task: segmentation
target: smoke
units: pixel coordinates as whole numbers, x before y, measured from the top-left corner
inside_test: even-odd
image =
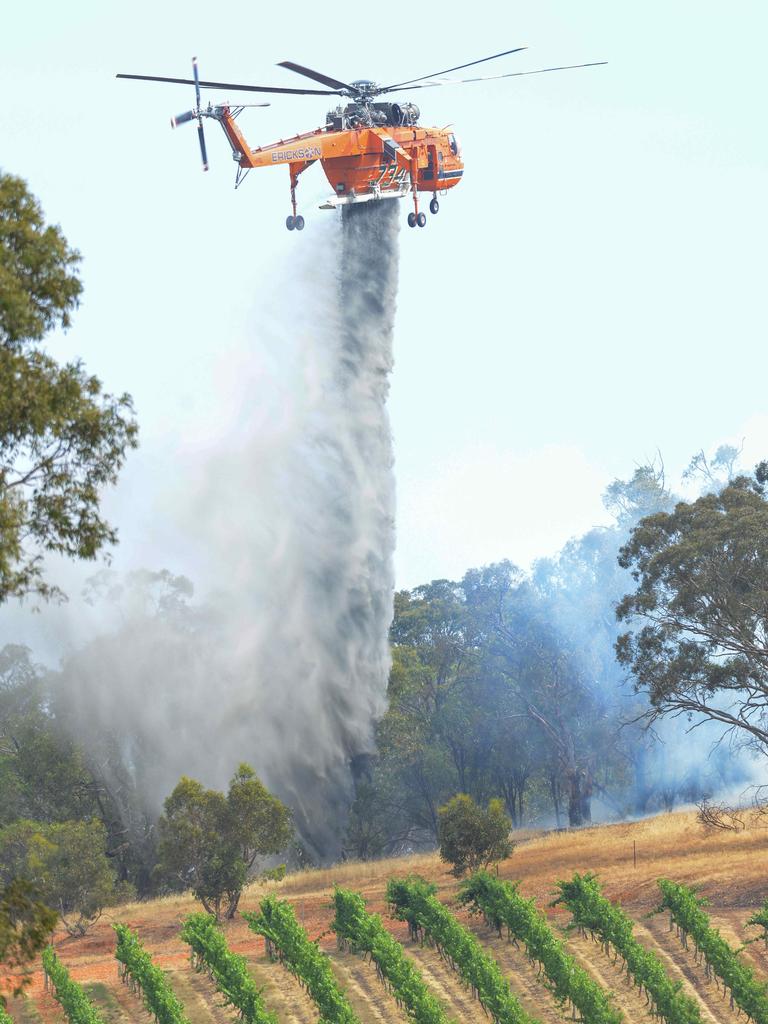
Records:
[[[615,605],[636,586],[629,571],[618,566],[617,555],[641,515],[655,509],[642,509],[615,527],[595,529],[570,541],[556,556],[536,562],[531,575],[563,652],[567,650],[575,676],[580,679],[594,707],[618,727],[617,740],[624,769],[593,802],[593,819],[598,820],[655,813],[711,797],[719,798],[765,782],[765,766],[739,735],[724,736],[723,726],[695,715],[665,716],[650,723],[640,718],[649,708],[648,694],[635,692],[633,679],[615,657],[615,642],[628,626],[616,620]]]
[[[168,574],[135,573],[126,580],[104,575],[93,590],[100,608],[112,601],[114,625],[67,658],[58,684],[71,724],[116,790],[127,771],[148,814],[156,814],[182,773],[214,786],[224,787],[240,759],[252,764],[268,786],[292,807],[300,834],[317,858],[328,859],[339,854],[351,788],[350,759],[372,749],[372,723],[384,711],[389,662],[388,634],[393,602],[394,482],[391,436],[385,404],[389,386],[398,271],[398,203],[382,202],[349,207],[312,255],[312,266],[294,271],[295,301],[271,339],[272,357],[263,359],[239,445],[233,439],[198,466],[196,491],[186,497],[185,538],[216,586],[200,605],[193,601],[189,584]]]

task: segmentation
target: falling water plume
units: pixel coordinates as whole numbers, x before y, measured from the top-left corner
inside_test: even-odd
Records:
[[[122,778],[128,773],[148,814],[155,815],[182,773],[222,788],[240,760],[251,762],[267,784],[292,807],[301,838],[319,860],[339,855],[351,793],[350,760],[373,749],[373,722],[384,712],[389,664],[388,633],[393,601],[394,483],[391,435],[386,409],[397,289],[399,204],[389,201],[344,208],[340,230],[323,239],[322,254],[338,254],[336,287],[318,288],[317,251],[311,273],[294,272],[311,326],[307,336],[287,329],[284,316],[277,332],[276,366],[291,383],[269,408],[269,386],[257,390],[249,404],[261,418],[238,444],[232,440],[200,469],[198,490],[185,529],[191,543],[207,553],[217,588],[200,605],[166,600],[162,614],[148,614],[146,601],[122,594],[119,625],[101,634],[66,660],[62,679],[75,730],[103,767],[116,764]]]

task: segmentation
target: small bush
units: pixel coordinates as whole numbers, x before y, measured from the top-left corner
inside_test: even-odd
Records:
[[[497,798],[490,801],[487,810],[483,810],[471,797],[465,794],[458,794],[438,810],[440,853],[441,859],[452,865],[452,873],[459,878],[468,871],[473,872],[481,868],[485,868],[510,856],[515,845],[509,839],[511,822],[504,810],[503,802]]]

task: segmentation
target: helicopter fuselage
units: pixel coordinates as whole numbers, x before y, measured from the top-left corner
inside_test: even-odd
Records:
[[[457,138],[450,129],[427,128],[417,125],[418,109],[412,104],[351,104],[330,113],[325,127],[262,147],[250,148],[235,121],[237,110],[224,105],[209,111],[221,123],[241,172],[254,168],[284,164],[288,165],[294,192],[300,174],[316,161],[320,162],[333,191],[324,209],[350,203],[401,197],[411,192],[443,192],[461,182],[464,168]]]

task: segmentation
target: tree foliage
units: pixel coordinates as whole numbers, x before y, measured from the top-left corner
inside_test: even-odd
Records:
[[[82,936],[98,920],[104,908],[128,899],[133,894],[130,886],[118,883],[106,855],[106,831],[100,821],[72,821],[48,825],[32,821],[18,821],[0,830],[0,880],[6,885],[16,878],[27,879],[44,902],[57,910],[69,934]]]
[[[34,662],[28,647],[8,644],[0,650],[0,828],[20,820],[32,820],[46,825],[77,820],[101,820],[107,832],[107,854],[120,880],[134,883],[143,894],[151,889],[151,871],[154,861],[153,823],[136,803],[136,774],[130,772],[123,759],[124,748],[113,730],[102,729],[95,734],[85,729],[59,673],[49,672]],[[72,738],[75,734],[88,740],[88,753]]]
[[[0,963],[4,975],[14,974],[16,978],[9,986],[14,995],[18,995],[30,979],[26,969],[46,946],[58,920],[58,914],[40,901],[30,883],[17,877],[0,889]],[[4,996],[0,990],[0,1007],[6,1004]]]
[[[623,708],[612,645],[618,632],[612,620],[611,595],[619,596],[616,535],[596,531],[565,549],[557,559],[539,563],[528,578],[507,561],[468,572],[460,582],[443,580],[396,595],[392,639],[393,662],[389,683],[389,709],[377,728],[378,756],[360,767],[348,840],[354,855],[369,856],[438,840],[439,808],[459,792],[481,804],[499,795],[515,827],[519,827],[534,808],[578,826],[590,820],[592,792],[618,782],[625,766],[617,729]]]
[[[136,427],[130,395],[113,396],[104,392],[100,381],[77,362],[60,365],[37,345],[54,327],[68,328],[82,288],[77,272],[80,254],[70,249],[59,228],[45,225],[42,210],[21,179],[0,173],[0,601],[32,594],[47,598],[61,593],[43,578],[43,557],[50,552],[80,559],[92,559],[107,545],[116,542],[116,530],[100,515],[100,490],[115,482],[128,448],[136,446]]]
[[[651,715],[684,714],[713,719],[764,750],[768,749],[768,503],[765,492],[765,472],[759,467],[753,477],[738,476],[720,490],[676,505],[673,511],[647,516],[637,525],[620,554],[621,565],[630,570],[637,587],[618,604],[617,616],[633,628],[617,640],[618,659],[632,670],[638,688],[648,692],[652,706]]]
[[[32,659],[29,649],[20,645],[6,645],[0,652],[0,827],[20,819],[30,819],[47,823],[89,817],[98,811],[94,797],[94,779],[81,751],[60,728],[53,709],[46,674]]]
[[[190,889],[206,910],[218,920],[223,910],[228,918],[234,917],[248,875],[258,857],[275,854],[287,847],[294,836],[289,810],[263,786],[251,767],[242,763],[233,777],[227,794],[205,788],[195,780],[183,777],[164,804],[164,813],[159,822],[159,855],[161,871],[182,886]]]
[[[666,480],[663,464],[660,458],[609,486],[603,499],[615,522],[572,539],[553,557],[539,559],[526,574],[507,561],[469,570],[460,581],[439,580],[396,594],[387,712],[377,726],[377,754],[353,762],[356,791],[346,845],[353,856],[371,857],[434,844],[438,836],[438,809],[459,792],[482,804],[498,794],[515,828],[532,819],[577,827],[590,822],[596,797],[617,816],[703,799],[721,785],[737,785],[743,778],[741,762],[723,756],[688,758],[685,770],[667,751],[685,740],[682,726],[670,719],[649,730],[643,716],[649,707],[648,693],[625,686],[626,672],[615,656],[620,629],[614,610],[632,582],[629,571],[617,558],[638,522],[673,513],[676,500]],[[687,479],[705,487],[726,487],[739,452],[725,445],[711,459],[701,453],[692,460]]]
[[[514,849],[509,837],[512,822],[504,812],[503,802],[499,799],[492,799],[485,811],[467,794],[458,794],[439,810],[439,847],[441,859],[452,865],[452,873],[459,878],[468,871],[473,872],[509,857]]]
[[[80,261],[79,252],[71,250],[59,227],[45,225],[40,203],[30,193],[22,179],[6,174],[0,174],[0,344],[18,347],[31,340],[38,341],[55,326],[70,327],[70,314],[78,305],[82,287],[76,272]]]

